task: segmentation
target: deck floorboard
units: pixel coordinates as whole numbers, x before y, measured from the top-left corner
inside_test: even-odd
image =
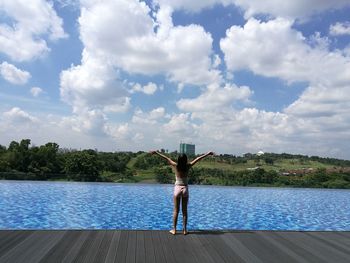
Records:
[[[188,235],[178,234],[174,236],[167,231],[125,230],[0,230],[0,263],[11,262],[39,263],[54,262],[92,262],[96,263],[129,262],[135,263],[146,262],[172,263],[181,262],[215,263],[228,262],[349,262],[350,254],[350,231],[334,232],[317,231],[313,232],[283,231],[193,231]]]

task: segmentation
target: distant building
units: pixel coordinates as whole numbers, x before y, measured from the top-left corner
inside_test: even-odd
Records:
[[[180,143],[180,154],[185,154],[189,156],[194,156],[195,154],[195,146],[194,144]]]

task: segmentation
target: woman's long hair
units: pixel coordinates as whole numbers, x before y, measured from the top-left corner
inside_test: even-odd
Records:
[[[189,169],[188,163],[188,159],[186,154],[181,154],[178,158],[177,165],[176,167],[178,171],[186,173]]]

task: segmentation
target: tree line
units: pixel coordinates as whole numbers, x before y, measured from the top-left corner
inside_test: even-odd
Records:
[[[50,142],[40,146],[32,146],[30,139],[24,139],[19,142],[13,140],[8,147],[0,145],[0,179],[35,180],[68,180],[79,181],[136,182],[135,175],[137,171],[151,171],[156,181],[160,183],[174,183],[174,173],[163,159],[141,151],[136,153],[130,152],[99,152],[95,150],[81,150],[63,149],[56,143]],[[302,187],[343,188],[350,188],[350,172],[338,171],[329,172],[324,169],[318,169],[311,173],[295,175],[283,175],[274,170],[264,170],[261,166],[254,170],[231,170],[215,168],[194,167],[190,169],[189,184],[235,185],[250,186],[279,186]],[[234,164],[245,163],[250,160],[256,160],[258,164],[261,159],[267,164],[271,165],[280,160],[291,159],[306,163],[312,161],[329,164],[340,167],[350,167],[350,161],[331,158],[325,158],[314,156],[309,157],[302,155],[265,153],[262,157],[252,154],[246,154],[242,156],[237,156],[226,154],[215,156],[206,161],[213,162]],[[173,160],[177,160],[177,151],[168,154]],[[129,161],[134,162],[129,169],[128,165]]]
[[[279,174],[277,171],[272,170],[268,171],[261,168],[254,170],[250,170],[232,171],[214,168],[193,167],[190,171],[189,176],[189,184],[215,185],[236,186],[263,186],[286,187],[297,187],[320,188],[337,188],[350,189],[350,172],[338,173],[335,172],[331,173],[327,173],[325,169],[318,169],[313,173],[302,175],[295,175],[287,176]],[[157,181],[161,183],[174,183],[174,176],[172,170],[168,167],[158,167],[154,169]]]
[[[31,146],[31,139],[24,139],[19,142],[13,140],[9,145],[7,149],[5,146],[0,145],[0,179],[35,180],[59,180],[57,179],[80,181],[114,181],[119,178],[132,177],[132,172],[127,167],[127,162],[137,154],[129,152],[107,153],[109,152],[99,152],[90,149],[81,151],[65,149],[60,149],[57,143],[50,142],[40,146]]]

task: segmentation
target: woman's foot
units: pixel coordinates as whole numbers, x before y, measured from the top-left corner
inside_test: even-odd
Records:
[[[172,235],[175,235],[176,234],[176,230],[174,229],[173,229],[169,231]]]
[[[183,232],[184,235],[187,235],[189,232],[188,231],[184,229]]]

